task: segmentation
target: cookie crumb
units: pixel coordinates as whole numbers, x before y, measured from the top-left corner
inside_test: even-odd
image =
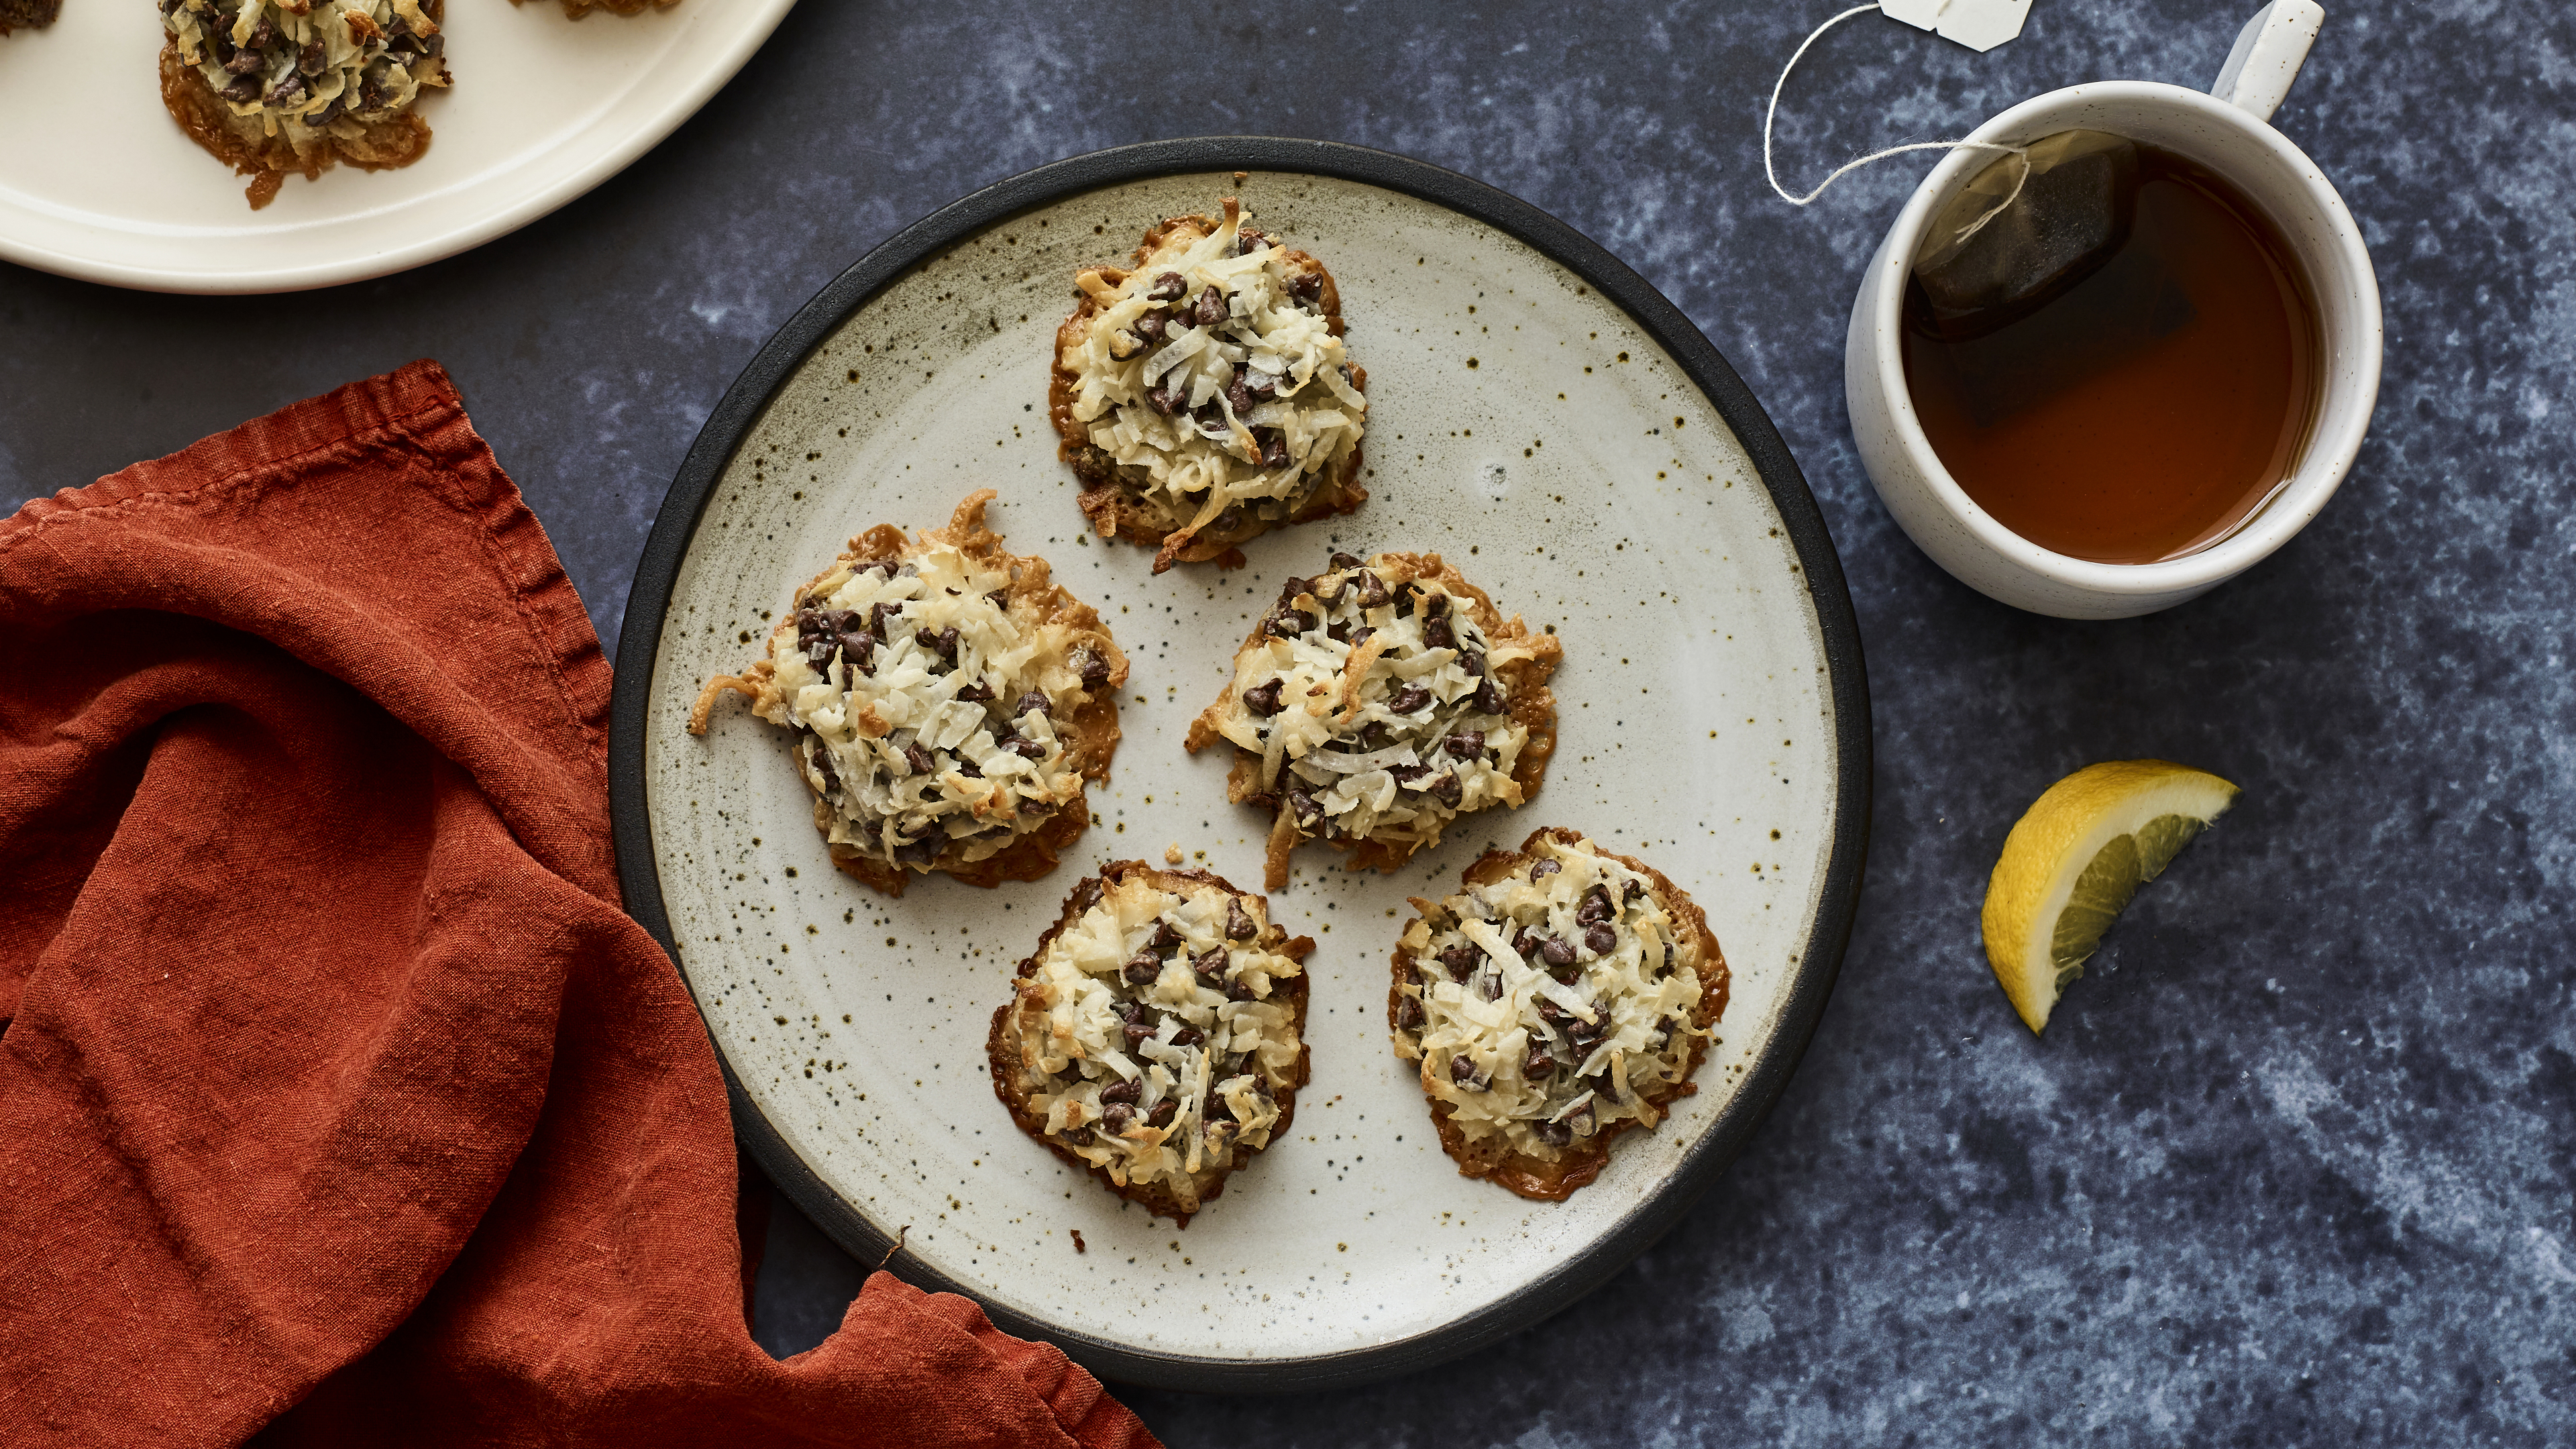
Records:
[[[1071,1230],[1070,1237],[1077,1254],[1087,1253],[1087,1247],[1079,1230]]]
[[[1177,866],[1181,865],[1186,858],[1179,842],[1174,842],[1168,845],[1164,853],[1165,862],[1170,865]]]

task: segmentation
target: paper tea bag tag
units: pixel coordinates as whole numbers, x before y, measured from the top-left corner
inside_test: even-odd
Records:
[[[1880,0],[1880,9],[1890,17],[1983,53],[2017,37],[2022,31],[2032,0]]]

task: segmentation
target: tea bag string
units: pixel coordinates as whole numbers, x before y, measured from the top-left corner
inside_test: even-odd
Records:
[[[1832,172],[1814,189],[1803,196],[1791,195],[1779,181],[1773,159],[1773,131],[1780,95],[1793,68],[1825,33],[1848,19],[1882,9],[1874,0],[1832,16],[1808,35],[1784,66],[1771,95],[1763,130],[1765,172],[1776,193],[1792,205],[1804,207],[1814,201],[1837,180],[1855,169],[1902,153],[1924,150],[1974,149],[2021,157],[2023,162],[2010,193],[1958,234],[1954,241],[1964,241],[2016,201],[2030,170],[2025,147],[1969,140],[1947,140],[1903,144],[1865,155],[1849,162]]]

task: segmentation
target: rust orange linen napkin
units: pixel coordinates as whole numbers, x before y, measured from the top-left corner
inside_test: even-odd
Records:
[[[831,1341],[781,1364],[748,1337],[734,1147],[717,1062],[684,985],[656,944],[619,909],[603,787],[609,666],[549,543],[432,362],[322,396],[21,511],[0,527],[0,1174],[0,1442],[139,1445],[322,1444],[1151,1445],[1142,1426],[1058,1350],[1002,1335],[972,1303],[875,1274]]]

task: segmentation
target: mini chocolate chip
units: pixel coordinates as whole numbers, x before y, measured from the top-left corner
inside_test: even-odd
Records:
[[[1125,1022],[1121,1028],[1128,1046],[1131,1051],[1145,1040],[1155,1035],[1156,1023],[1148,1017],[1141,1017],[1137,1019]]]
[[[1451,600],[1447,594],[1431,590],[1426,587],[1417,586],[1421,593],[1421,613],[1426,620],[1442,620],[1449,616]]]
[[[1346,552],[1335,552],[1329,558],[1330,566],[1336,570],[1347,570],[1359,567],[1362,562],[1359,558]]]
[[[1470,678],[1481,678],[1485,671],[1485,657],[1481,654],[1462,648],[1457,663],[1462,672]]]
[[[1320,299],[1323,279],[1319,272],[1303,271],[1290,274],[1287,286],[1290,295],[1300,301],[1311,302]]]
[[[1150,1111],[1146,1119],[1149,1127],[1162,1128],[1170,1125],[1177,1113],[1177,1104],[1174,1100],[1167,1098]]]
[[[1284,681],[1274,677],[1265,683],[1246,690],[1242,697],[1246,708],[1254,715],[1266,718],[1279,714],[1284,707],[1280,697]]]
[[[1124,980],[1131,985],[1143,986],[1154,982],[1160,974],[1162,963],[1160,957],[1150,948],[1136,954],[1125,963],[1122,973]]]
[[[1227,985],[1226,995],[1230,1001],[1243,1002],[1257,1000],[1259,995],[1248,978],[1239,976]]]
[[[1504,692],[1491,676],[1486,676],[1473,695],[1472,703],[1478,712],[1491,715],[1501,715],[1507,712],[1508,704]]]
[[[1231,1106],[1222,1096],[1212,1093],[1203,1110],[1203,1118],[1211,1125],[1211,1138],[1214,1138],[1213,1124],[1225,1123],[1229,1124],[1235,1121],[1234,1113]]]
[[[1245,909],[1240,898],[1229,897],[1228,902],[1225,935],[1228,940],[1251,940],[1257,933],[1257,925]]]
[[[1512,945],[1516,953],[1526,960],[1534,954],[1546,937],[1534,928],[1526,926],[1519,929],[1512,938]]]
[[[1071,661],[1074,671],[1086,687],[1096,687],[1104,683],[1109,677],[1110,667],[1104,658],[1088,650],[1079,650],[1073,654]]]
[[[1362,570],[1357,581],[1361,590],[1360,601],[1363,607],[1372,608],[1385,606],[1391,599],[1384,580],[1373,570]]]
[[[1601,1097],[1614,1102],[1623,1100],[1622,1094],[1618,1090],[1610,1074],[1606,1071],[1598,1075],[1584,1079],[1585,1085]]]
[[[1156,413],[1165,417],[1176,416],[1181,410],[1186,397],[1176,385],[1159,385],[1149,388],[1146,394],[1146,403]]]
[[[1140,1099],[1142,1087],[1139,1081],[1122,1079],[1101,1090],[1100,1096],[1103,1103],[1119,1103],[1134,1104]]]
[[[1032,690],[1023,694],[1012,708],[1012,719],[1020,719],[1033,712],[1043,716],[1049,714],[1049,701],[1044,691]]]
[[[1387,767],[1389,773],[1399,784],[1409,788],[1418,788],[1416,783],[1430,774],[1431,766],[1419,764],[1396,764]]]
[[[1229,963],[1229,954],[1223,946],[1213,946],[1192,959],[1193,970],[1196,974],[1212,982],[1222,979]]]
[[[1164,313],[1149,311],[1139,317],[1131,326],[1138,337],[1147,345],[1159,347],[1165,340],[1168,334],[1168,322]]]
[[[1256,229],[1245,227],[1238,229],[1237,255],[1247,255],[1262,248],[1267,242],[1265,234]]]
[[[943,843],[942,837],[935,835],[912,843],[897,847],[893,853],[897,861],[928,866],[936,857]]]
[[[1435,618],[1426,624],[1424,631],[1425,648],[1455,649],[1455,638],[1448,620]]]
[[[1453,1083],[1474,1090],[1482,1090],[1477,1078],[1477,1071],[1472,1060],[1462,1055],[1456,1055],[1451,1058],[1450,1076]]]
[[[1395,1014],[1396,1026],[1401,1030],[1417,1030],[1425,1023],[1426,1017],[1420,1001],[1412,996],[1399,997]]]
[[[929,775],[936,770],[936,762],[932,755],[917,742],[904,745],[903,754],[911,772],[916,775]]]
[[[1214,532],[1221,535],[1229,535],[1241,527],[1247,515],[1243,506],[1239,503],[1230,505],[1220,512],[1212,527]]]
[[[1316,616],[1303,610],[1283,608],[1274,612],[1267,621],[1268,632],[1278,638],[1293,638],[1315,628],[1318,622]]]
[[[890,641],[896,637],[895,627],[892,621],[900,617],[904,605],[899,602],[878,602],[870,607],[868,618],[868,631],[881,640]]]
[[[1532,864],[1529,873],[1530,880],[1535,882],[1560,871],[1560,863],[1551,858],[1542,858]]]
[[[1151,939],[1152,946],[1158,950],[1167,950],[1182,943],[1183,938],[1179,931],[1167,920],[1158,920],[1155,931]]]
[[[1274,374],[1253,370],[1241,375],[1241,379],[1248,397],[1255,402],[1273,401],[1277,394],[1280,379]]]
[[[1204,1033],[1196,1026],[1182,1026],[1171,1039],[1172,1045],[1185,1047],[1201,1044],[1204,1040]]]
[[[1562,1027],[1573,1015],[1551,998],[1542,996],[1538,1000],[1536,1009],[1542,1020],[1552,1026]]]
[[[1539,954],[1548,966],[1555,967],[1572,966],[1576,960],[1573,946],[1561,938],[1550,936],[1539,942]]]
[[[1246,381],[1239,372],[1226,386],[1225,393],[1227,404],[1238,418],[1251,409],[1251,399]]]
[[[1428,689],[1413,686],[1409,686],[1395,692],[1387,702],[1388,711],[1397,714],[1410,714],[1423,708],[1431,702],[1432,696]]]
[[[1607,955],[1616,950],[1618,939],[1615,929],[1606,924],[1595,924],[1584,928],[1584,944],[1596,955]]]
[[[987,703],[995,698],[995,692],[980,679],[969,683],[957,690],[954,697],[958,701],[972,703]]]
[[[1556,1064],[1543,1044],[1532,1046],[1523,1064],[1523,1075],[1525,1079],[1534,1080],[1551,1074]]]
[[[1092,1145],[1096,1136],[1093,1128],[1088,1125],[1069,1129],[1061,1135],[1064,1141],[1074,1146],[1085,1146]]]
[[[1484,750],[1484,734],[1480,731],[1461,731],[1449,737],[1443,744],[1444,750],[1453,757],[1464,760],[1480,758]]]
[[[1228,300],[1223,290],[1215,286],[1208,286],[1201,290],[1192,303],[1191,320],[1201,327],[1212,327],[1224,321],[1228,315]]]
[[[915,640],[921,647],[932,650],[952,662],[957,659],[959,646],[959,631],[953,626],[934,631],[924,630],[916,632]]]
[[[1262,467],[1267,470],[1274,470],[1286,467],[1290,462],[1283,431],[1273,428],[1265,428],[1256,433],[1256,441],[1260,447]]]
[[[1350,646],[1355,649],[1363,644],[1377,632],[1374,628],[1363,626],[1353,631],[1349,640]]]
[[[1463,787],[1454,771],[1444,772],[1432,781],[1428,787],[1428,792],[1445,805],[1455,809],[1462,803]]]
[[[1622,884],[1622,901],[1633,901],[1646,894],[1646,886],[1641,880],[1630,879]]]
[[[1577,921],[1584,924],[1593,924],[1609,920],[1616,911],[1605,888],[1595,884],[1584,896],[1578,906],[1576,913]]]
[[[1045,746],[1039,742],[1023,739],[1013,739],[1007,743],[1006,748],[1025,759],[1032,761],[1042,761],[1046,754]]]
[[[1320,806],[1304,788],[1292,785],[1287,793],[1287,801],[1297,824],[1303,829],[1321,820],[1323,812]]]
[[[983,772],[975,762],[961,756],[956,761],[955,767],[962,776],[974,779],[984,779]]]
[[[1102,1114],[1101,1127],[1114,1136],[1121,1136],[1134,1119],[1134,1108],[1125,1103],[1116,1103],[1107,1107]]]
[[[1481,949],[1470,944],[1450,947],[1438,953],[1437,958],[1453,981],[1464,983],[1481,963],[1483,958]]]
[[[1327,626],[1326,635],[1329,639],[1348,645],[1351,641],[1351,624],[1346,620],[1337,620]]]
[[[1178,272],[1166,271],[1157,275],[1145,293],[1147,300],[1155,302],[1166,303],[1178,300],[1185,294],[1187,287],[1186,281]]]
[[[1535,1125],[1536,1135],[1547,1144],[1561,1147],[1569,1144],[1572,1136],[1571,1130],[1562,1123],[1542,1122]]]

